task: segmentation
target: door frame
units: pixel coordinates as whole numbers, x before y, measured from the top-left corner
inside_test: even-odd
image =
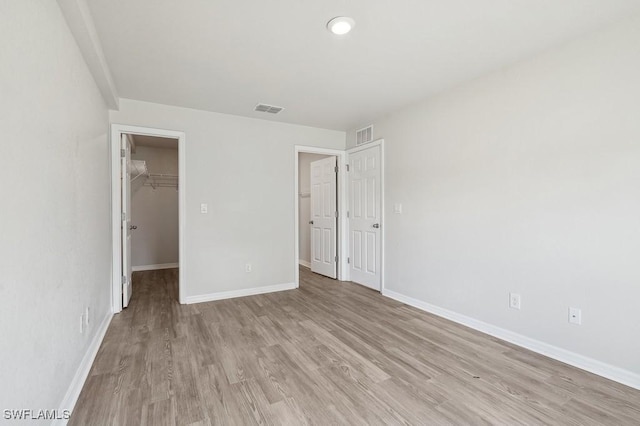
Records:
[[[381,229],[380,238],[380,288],[379,290],[382,294],[385,288],[384,268],[385,260],[385,236],[386,232],[385,221],[385,158],[384,139],[381,138],[369,143],[351,148],[346,151],[347,156],[346,161],[348,162],[349,156],[354,153],[378,146],[380,150],[380,199],[381,203],[380,210],[380,225]],[[349,226],[349,222],[347,219],[346,228],[346,244],[348,249],[346,253],[350,253],[349,239],[348,236],[350,231]],[[350,270],[347,266],[347,279],[350,279]],[[348,179],[345,179],[345,185],[348,191]],[[347,200],[350,200],[350,194],[347,194]]]
[[[122,248],[121,223],[121,185],[120,168],[121,164],[120,155],[120,143],[121,135],[126,134],[161,137],[178,139],[178,163],[179,219],[179,300],[181,304],[185,303],[185,252],[186,206],[186,196],[185,192],[186,184],[186,136],[185,132],[120,124],[110,124],[110,135],[111,203],[112,253],[112,274],[111,278],[112,294],[112,310],[114,314],[122,311],[122,268],[121,264]]]
[[[337,208],[338,212],[336,244],[336,253],[338,257],[337,272],[337,278],[340,282],[348,280],[348,266],[346,260],[348,251],[348,234],[346,231],[347,222],[346,213],[347,209],[346,172],[346,166],[347,152],[343,150],[313,147],[312,146],[294,145],[294,166],[294,211],[295,215],[294,222],[294,238],[295,244],[294,267],[295,287],[299,288],[299,175],[299,153],[305,153],[318,154],[330,156],[336,156],[338,165],[337,188]]]

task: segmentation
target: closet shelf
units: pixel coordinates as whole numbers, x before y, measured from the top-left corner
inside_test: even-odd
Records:
[[[150,186],[154,189],[161,187],[167,187],[178,188],[178,175],[168,174],[158,174],[150,173],[147,180],[144,185],[146,186]]]
[[[130,165],[129,171],[131,176],[131,182],[135,181],[142,176],[144,177],[148,177],[149,173],[147,168],[146,161],[140,160],[131,160]]]
[[[150,186],[154,189],[161,187],[167,187],[178,188],[178,175],[158,173],[149,173],[147,166],[146,161],[142,160],[131,160],[129,170],[131,178],[132,192],[136,192],[141,186]]]

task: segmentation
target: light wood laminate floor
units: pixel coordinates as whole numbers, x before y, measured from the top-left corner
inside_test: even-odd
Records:
[[[171,425],[256,424],[324,425],[333,424],[551,424],[572,425],[595,424],[622,425],[640,424],[640,391],[612,382],[402,304],[356,284],[342,283],[315,275],[301,267],[301,289],[194,305],[177,304],[177,270],[135,273],[132,305],[113,319],[73,413],[70,425]]]

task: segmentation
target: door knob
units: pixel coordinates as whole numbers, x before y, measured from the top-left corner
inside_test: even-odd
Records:
[[[376,223],[372,225],[374,229],[375,228],[380,228],[380,224],[378,223]]]
[[[314,223],[314,221],[312,220],[308,222],[310,223],[308,224],[313,225]]]
[[[133,225],[132,225],[128,228],[131,230],[136,230],[137,228],[137,226]]]

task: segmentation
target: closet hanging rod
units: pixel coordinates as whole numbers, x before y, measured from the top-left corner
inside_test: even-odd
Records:
[[[160,187],[173,187],[177,188],[178,186],[177,184],[167,183],[157,183],[147,182],[143,185],[145,186]]]

